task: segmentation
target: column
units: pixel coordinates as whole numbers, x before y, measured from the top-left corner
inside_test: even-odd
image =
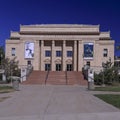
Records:
[[[84,57],[83,59],[84,49],[83,51],[84,47],[83,49],[83,43],[80,39],[78,42],[78,71],[82,71],[82,67],[84,66]]]
[[[43,60],[44,56],[44,41],[42,39],[41,41],[40,54],[40,67],[41,71],[42,71],[46,70],[44,68],[44,64]]]
[[[55,59],[55,42],[56,41],[52,40],[52,46],[51,50],[52,48],[51,53],[52,51],[51,56],[51,70],[54,71],[55,71],[55,61],[54,63]]]
[[[75,39],[74,44],[74,51],[73,55],[74,53],[73,58],[73,63],[74,61],[73,66],[74,71],[77,71],[77,41]]]
[[[34,58],[33,62],[34,60],[33,65],[35,70],[39,70],[40,68],[40,47],[39,40],[37,40],[35,41],[34,52]]]
[[[62,65],[63,71],[66,71],[66,61],[65,63],[66,59],[66,41],[64,39],[63,43],[62,56],[63,54],[62,61]]]

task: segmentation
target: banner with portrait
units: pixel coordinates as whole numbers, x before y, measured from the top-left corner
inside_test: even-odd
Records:
[[[94,51],[93,53],[94,49],[94,44],[92,43],[84,43],[84,59],[93,59],[93,57]]]
[[[32,42],[26,42],[25,45],[25,58],[33,58],[34,56],[34,43]]]

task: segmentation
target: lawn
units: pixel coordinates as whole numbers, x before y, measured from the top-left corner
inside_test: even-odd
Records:
[[[105,87],[95,87],[95,91],[107,91],[116,92],[120,92],[120,86],[107,86]]]
[[[110,104],[120,109],[120,95],[116,95],[108,94],[100,94],[98,95],[99,94],[95,95],[97,97]]]
[[[13,92],[14,91],[13,87],[9,86],[0,86],[0,93],[6,93]]]

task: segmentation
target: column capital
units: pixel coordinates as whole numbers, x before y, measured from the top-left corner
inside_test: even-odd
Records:
[[[78,44],[81,44],[82,42],[82,40],[80,40],[79,39]]]

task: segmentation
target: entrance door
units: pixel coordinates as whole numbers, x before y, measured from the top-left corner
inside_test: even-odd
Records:
[[[61,71],[61,64],[56,64],[56,71]]]
[[[73,69],[72,64],[67,64],[67,71],[72,71]]]
[[[51,64],[45,64],[45,71],[51,70]]]

